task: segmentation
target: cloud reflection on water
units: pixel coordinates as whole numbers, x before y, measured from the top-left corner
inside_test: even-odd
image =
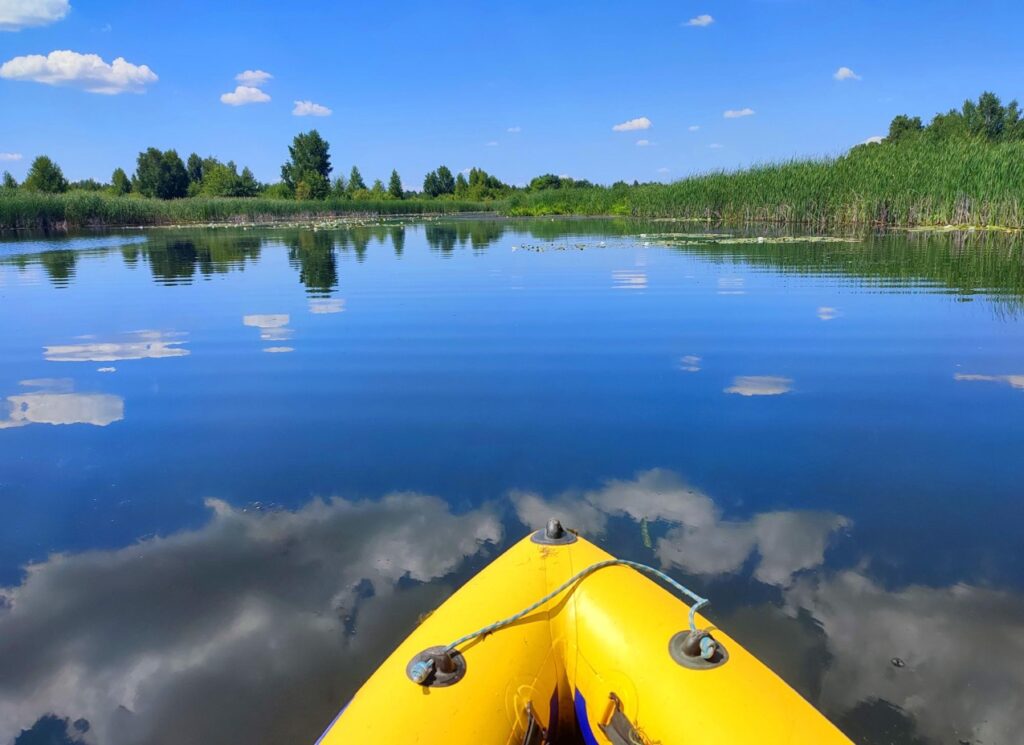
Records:
[[[792,390],[793,380],[789,378],[777,376],[738,376],[733,379],[732,385],[724,390],[725,393],[735,394],[747,397],[758,396],[772,396],[785,394]]]
[[[53,345],[44,347],[44,358],[49,361],[66,362],[104,362],[188,356],[190,351],[181,347],[185,342],[184,333],[143,330],[127,334],[119,341],[92,341],[90,337],[81,337],[88,340],[81,343],[64,345]]]
[[[600,489],[578,494],[569,493],[550,499],[532,493],[514,492],[511,497],[520,520],[528,525],[542,525],[550,515],[555,515],[589,535],[604,535],[610,517],[625,515],[634,520],[663,521],[671,527],[654,545],[655,554],[664,566],[676,566],[692,574],[720,574],[736,572],[743,568],[750,556],[757,554],[755,578],[768,584],[787,585],[798,571],[818,566],[822,563],[829,538],[833,533],[850,525],[848,518],[832,513],[811,511],[781,511],[761,513],[743,521],[725,520],[709,496],[689,486],[670,470],[654,469],[638,474],[633,480],[612,480]]]
[[[7,396],[5,404],[0,405],[0,430],[21,427],[33,424],[65,425],[76,424],[87,424],[102,427],[124,419],[124,400],[119,396],[102,393],[72,393],[73,384],[69,379],[38,379],[21,381],[22,387],[43,389],[36,391]]]
[[[1006,384],[1016,389],[1024,390],[1024,375],[994,375],[972,374],[964,374],[958,373],[954,375],[954,381],[994,382]]]
[[[417,614],[439,602],[445,588],[418,585],[445,577],[486,544],[502,538],[501,524],[489,507],[454,516],[442,499],[413,493],[396,493],[375,502],[314,501],[295,511],[249,511],[208,499],[212,517],[203,528],[142,541],[122,549],[57,555],[27,567],[23,583],[0,591],[0,740],[8,741],[47,714],[89,721],[90,739],[103,744],[197,742],[311,742],[392,643],[409,631]]]
[[[827,512],[795,510],[758,513],[745,520],[725,520],[711,497],[689,486],[671,471],[657,469],[583,493],[567,493],[549,498],[523,491],[511,495],[519,520],[537,526],[552,514],[589,535],[598,537],[610,531],[609,521],[616,516],[667,528],[652,546],[661,564],[710,579],[738,576],[750,569],[751,579],[776,588],[781,605],[752,605],[741,596],[723,625],[781,672],[847,728],[876,737],[882,727],[900,727],[902,732],[891,742],[961,742],[998,744],[1016,742],[1020,719],[1020,693],[1024,688],[1024,599],[1019,594],[962,583],[946,587],[912,586],[890,589],[871,578],[862,566],[834,572],[825,567],[825,554],[834,534],[853,525],[847,517]],[[737,592],[735,585],[722,585],[723,595]],[[890,662],[895,656],[906,663],[901,669]],[[747,592],[762,597],[752,586]]]
[[[249,510],[208,499],[211,518],[204,526],[119,549],[55,555],[27,568],[23,582],[0,591],[0,736],[8,740],[48,715],[89,723],[85,741],[108,744],[311,741],[374,666],[411,629],[418,614],[436,605],[451,588],[444,578],[504,536],[498,507],[484,506],[456,516],[442,499],[409,492],[389,495],[379,501],[315,500],[293,511]],[[826,567],[826,552],[834,536],[851,525],[849,518],[825,511],[777,510],[730,520],[712,498],[665,469],[653,469],[591,490],[548,496],[522,491],[509,494],[517,517],[532,528],[554,514],[594,539],[613,532],[615,519],[650,523],[655,556],[664,565],[706,578],[734,578],[710,588],[724,627],[773,664],[843,725],[854,729],[882,708],[908,730],[907,741],[1013,742],[1017,731],[1019,690],[1024,689],[1024,603],[1018,594],[974,586],[885,588],[860,565],[836,572]],[[756,586],[768,586],[778,602],[768,602]],[[730,612],[727,585],[741,596]],[[907,662],[903,669],[889,663],[895,655]],[[735,581],[749,571],[752,586]]]

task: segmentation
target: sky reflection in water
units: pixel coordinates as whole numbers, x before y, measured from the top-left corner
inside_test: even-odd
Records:
[[[17,242],[0,250],[0,590],[0,743],[310,742],[414,621],[530,527],[556,514],[617,555],[662,566],[713,600],[710,617],[760,656],[860,742],[1013,743],[1022,725],[1019,696],[1024,687],[1024,566],[1020,555],[1024,342],[1020,253],[1001,245],[962,245],[959,238],[875,238],[859,244],[661,246],[628,237],[645,229],[617,222],[391,224],[340,231],[160,231],[75,242]]]

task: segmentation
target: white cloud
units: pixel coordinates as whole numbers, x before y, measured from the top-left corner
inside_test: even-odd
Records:
[[[857,74],[849,67],[841,66],[833,75],[834,79],[838,81],[855,80],[862,80],[861,76]]]
[[[499,143],[496,141],[489,141],[485,143],[485,146],[490,147],[497,147]]]
[[[20,161],[23,157],[21,153],[4,152],[0,152],[0,161]]]
[[[17,31],[23,28],[46,25],[63,19],[71,9],[68,0],[0,0],[0,31]]]
[[[860,144],[878,144],[884,141],[884,136],[878,135],[867,138]]]
[[[707,146],[711,149],[721,149],[725,146],[719,143],[712,143]]]
[[[684,25],[691,27],[706,27],[712,24],[714,20],[712,16],[708,14],[702,14],[688,20]]]
[[[260,87],[274,77],[270,73],[260,70],[246,70],[235,76],[235,80],[242,85],[256,87]]]
[[[521,127],[517,125],[518,126],[512,126],[508,128],[507,127],[507,132],[515,134],[515,133],[519,133],[523,130],[522,129]]]
[[[817,309],[817,315],[820,320],[827,321],[835,319],[839,315],[839,311],[836,308],[827,306],[822,306]]]
[[[325,106],[307,100],[301,101],[294,101],[295,106],[292,112],[293,116],[314,116],[323,117],[332,115],[332,110]]]
[[[665,174],[669,173],[671,169],[667,167],[661,167],[656,170],[660,174]]]
[[[644,130],[649,129],[652,125],[651,120],[646,117],[638,117],[613,126],[612,130],[616,132],[620,132],[640,130]]]
[[[259,89],[254,87],[240,85],[232,92],[222,94],[220,97],[221,102],[233,106],[238,106],[256,103],[264,103],[270,101],[271,97]]]
[[[688,127],[688,131],[693,132],[700,130],[700,126],[698,125],[692,125]]]
[[[645,139],[640,139],[636,141],[636,146],[641,147],[645,147],[650,145],[651,144],[649,140]]]
[[[159,78],[147,65],[135,65],[119,57],[109,64],[96,54],[82,54],[68,50],[56,50],[47,55],[31,55],[15,57],[0,66],[0,78],[43,83],[49,85],[65,85],[82,88],[88,92],[111,95],[127,92],[142,93],[146,86],[156,82]]]
[[[792,390],[793,380],[785,377],[769,376],[738,376],[734,378],[732,386],[725,389],[726,393],[736,394],[747,397],[754,396],[770,396],[786,394]]]
[[[727,110],[723,112],[723,117],[727,119],[741,118],[751,116],[755,114],[754,110],[748,107],[745,108],[732,110]]]

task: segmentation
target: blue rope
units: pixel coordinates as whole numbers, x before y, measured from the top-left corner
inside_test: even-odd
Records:
[[[555,589],[534,603],[515,614],[461,637],[445,647],[445,653],[453,652],[460,645],[475,638],[492,633],[521,619],[587,576],[603,568],[616,565],[628,566],[638,571],[645,572],[660,579],[695,602],[689,609],[689,623],[691,631],[697,631],[695,617],[697,611],[708,605],[709,600],[698,595],[659,570],[644,564],[621,559],[612,559],[596,563],[579,572]]]

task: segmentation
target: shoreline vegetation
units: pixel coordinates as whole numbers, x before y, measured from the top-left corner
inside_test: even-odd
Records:
[[[118,167],[106,185],[91,180],[69,184],[56,164],[44,155],[37,158],[21,186],[7,173],[0,188],[0,229],[63,229],[246,223],[254,224],[330,218],[447,215],[485,212],[510,217],[581,216],[619,216],[650,219],[669,218],[717,223],[771,223],[815,228],[854,227],[1024,230],[1024,119],[1015,100],[1004,106],[995,94],[986,93],[923,124],[919,117],[896,116],[885,138],[856,146],[842,156],[759,165],[743,170],[703,173],[671,183],[616,183],[608,187],[545,173],[522,187],[510,186],[477,167],[456,176],[444,165],[426,175],[421,192],[404,189],[397,171],[367,187],[357,167],[331,181],[330,145],[315,131],[295,136],[277,184],[258,184],[249,169],[192,154],[185,162],[173,151],[151,149],[139,154],[132,178]]]

